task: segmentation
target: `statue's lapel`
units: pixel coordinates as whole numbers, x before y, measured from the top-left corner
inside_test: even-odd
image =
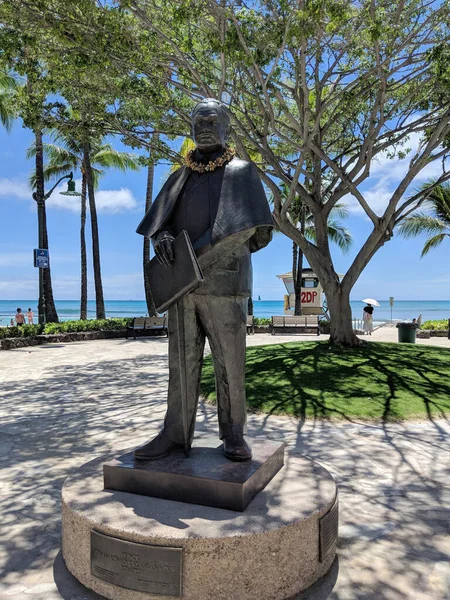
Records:
[[[173,173],[164,185],[158,195],[155,199],[150,209],[144,217],[137,229],[137,233],[150,237],[159,231],[170,216],[179,195],[189,175],[190,171],[187,167],[182,167]]]

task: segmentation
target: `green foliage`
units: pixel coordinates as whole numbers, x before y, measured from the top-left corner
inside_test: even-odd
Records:
[[[41,334],[43,329],[41,325],[24,325],[19,327],[15,326],[13,327],[0,327],[0,339],[5,338],[30,337],[34,337],[37,335]]]
[[[254,317],[254,324],[257,325],[270,325],[271,323],[271,319],[269,318],[258,317]]]
[[[331,323],[329,320],[323,319],[321,319],[319,320],[320,332],[325,334],[329,334],[331,330]]]
[[[108,331],[123,330],[132,323],[132,319],[124,318],[109,318],[111,319],[91,320],[86,320],[68,321],[57,323],[47,323],[44,327],[40,325],[26,325],[19,327],[0,327],[0,338],[30,337],[34,337],[41,334],[48,334],[69,333],[93,331]]]
[[[415,237],[424,234],[432,236],[425,241],[421,255],[422,257],[427,254],[430,250],[437,247],[443,242],[445,238],[450,237],[450,183],[445,183],[436,186],[425,195],[426,200],[422,206],[430,212],[416,212],[410,216],[404,219],[398,229],[399,234],[406,238]],[[423,185],[421,189],[425,191],[435,183],[433,179]]]
[[[450,380],[448,376],[448,366],[450,359],[450,349],[387,343],[367,343],[359,347],[349,348],[332,347],[326,342],[301,342],[248,348],[246,363],[246,393],[248,406],[253,410],[274,414],[286,414],[301,418],[366,419],[378,419],[384,421],[394,421],[409,418],[450,415]],[[215,380],[212,360],[209,355],[205,360],[201,388],[203,395],[210,400],[215,399]]]
[[[43,333],[47,334],[68,333],[94,331],[100,331],[123,330],[132,322],[132,319],[122,318],[112,318],[110,319],[88,320],[67,321],[58,323],[51,323],[46,325]]]
[[[440,320],[428,320],[422,323],[421,328],[421,329],[428,330],[448,330],[448,319],[444,319]]]

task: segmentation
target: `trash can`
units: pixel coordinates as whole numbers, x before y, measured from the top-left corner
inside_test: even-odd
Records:
[[[416,343],[416,332],[418,327],[416,323],[407,322],[401,323],[396,324],[398,331],[398,342],[403,343]]]

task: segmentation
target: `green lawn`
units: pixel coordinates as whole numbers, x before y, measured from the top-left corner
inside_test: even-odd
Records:
[[[305,417],[349,419],[354,418],[392,420],[419,417],[443,417],[450,414],[450,350],[443,348],[405,344],[379,343],[366,343],[358,348],[346,349],[330,347],[327,342],[300,342],[247,348],[246,381],[247,403],[251,410]],[[215,400],[214,375],[211,356],[205,359],[202,382],[202,395],[211,400]]]

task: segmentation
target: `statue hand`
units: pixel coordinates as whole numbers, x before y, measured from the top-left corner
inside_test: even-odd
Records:
[[[159,263],[165,266],[168,266],[172,264],[174,260],[173,246],[173,242],[174,238],[171,234],[167,232],[162,232],[158,237],[155,243],[154,248],[156,257]]]

